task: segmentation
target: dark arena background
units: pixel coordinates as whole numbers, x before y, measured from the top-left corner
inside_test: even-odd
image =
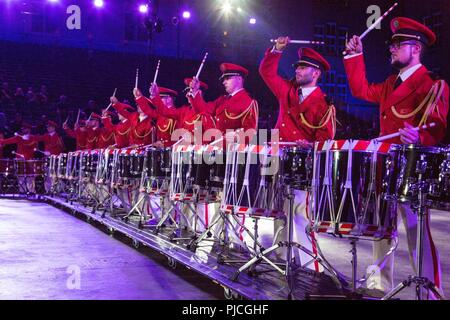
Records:
[[[445,299],[450,292],[450,250],[448,233],[450,202],[450,138],[448,122],[450,66],[450,0],[439,0],[131,0],[0,0],[0,300],[280,300]],[[177,130],[196,135],[198,126],[215,131],[214,139],[180,137]],[[354,47],[353,35],[363,35],[363,58]],[[259,134],[240,141],[232,139],[255,128]]]

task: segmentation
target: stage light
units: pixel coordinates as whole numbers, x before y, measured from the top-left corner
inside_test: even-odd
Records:
[[[59,2],[59,0],[48,0],[48,2],[55,3]]]
[[[227,14],[231,13],[232,7],[231,3],[229,2],[225,2],[222,6],[222,11],[226,14]]]
[[[104,6],[104,1],[102,0],[94,0],[94,6],[98,8],[100,8]]]
[[[183,11],[182,16],[184,19],[190,19],[191,17],[191,15],[190,11]]]
[[[254,25],[255,23],[256,25],[256,19],[254,18],[250,18],[249,23]]]
[[[238,13],[242,13],[243,11],[241,7],[239,7],[236,9]]]
[[[139,6],[139,12],[144,14],[148,12],[148,5],[146,4],[142,4],[140,5]]]

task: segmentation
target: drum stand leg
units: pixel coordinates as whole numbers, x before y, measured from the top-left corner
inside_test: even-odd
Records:
[[[435,284],[426,277],[423,276],[423,240],[425,227],[425,223],[428,213],[428,207],[426,201],[426,195],[424,191],[428,189],[428,185],[423,179],[423,175],[427,167],[427,163],[423,154],[417,164],[416,171],[418,175],[417,187],[418,191],[418,198],[416,202],[411,204],[411,207],[417,215],[416,264],[417,275],[413,276],[411,275],[405,280],[400,283],[383,297],[382,300],[388,300],[392,298],[404,289],[414,283],[416,286],[416,300],[423,300],[423,289],[430,291],[434,294],[437,299],[444,300],[444,297],[440,294],[438,289]]]
[[[289,211],[287,217],[287,223],[288,237],[287,241],[282,241],[263,251],[257,254],[250,260],[236,271],[232,278],[233,281],[237,281],[240,274],[244,271],[263,261],[272,267],[276,271],[283,275],[286,279],[288,287],[288,293],[287,298],[292,300],[295,287],[295,272],[305,269],[296,265],[293,258],[293,249],[295,248],[302,251],[308,255],[314,260],[321,264],[330,274],[334,274],[332,270],[330,270],[327,264],[323,263],[321,258],[316,255],[300,244],[293,241],[294,202],[294,197],[293,190],[289,187],[287,187],[287,196],[289,200]],[[280,264],[272,261],[267,257],[269,255],[274,251],[285,246],[287,249],[285,262]],[[278,266],[284,266],[284,269]]]

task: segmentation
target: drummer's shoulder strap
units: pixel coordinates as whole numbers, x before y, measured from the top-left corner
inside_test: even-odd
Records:
[[[332,129],[332,133],[333,137],[334,137],[336,130],[336,112],[334,104],[332,100],[326,99],[326,97],[323,98],[327,101],[328,108],[326,112],[325,112],[320,121],[318,125],[310,124],[312,123],[308,122],[305,116],[302,112],[299,114],[301,122],[307,127],[314,130],[321,129],[328,125],[329,124],[331,120]]]
[[[401,114],[396,110],[395,106],[391,106],[391,110],[394,115],[395,116],[400,119],[406,119],[414,116],[423,109],[425,108],[423,115],[418,125],[421,126],[425,124],[430,114],[436,111],[439,117],[445,120],[443,115],[441,115],[438,106],[439,101],[443,101],[445,105],[447,102],[444,97],[444,91],[446,86],[445,81],[441,79],[434,82],[424,99],[421,102],[413,111],[407,114]]]
[[[236,115],[234,115],[230,114],[225,108],[225,115],[228,119],[233,120],[241,119],[242,124],[243,124],[246,118],[252,114],[254,114],[255,118],[258,119],[259,109],[258,104],[256,100],[252,99],[249,105],[245,110],[240,113]]]

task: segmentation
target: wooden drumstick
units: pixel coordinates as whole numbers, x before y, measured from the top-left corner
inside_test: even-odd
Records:
[[[160,65],[160,60],[158,60],[157,66],[154,77],[153,82],[155,85],[156,83],[159,71]]]
[[[360,40],[361,40],[371,31],[392,11],[398,4],[397,2],[391,7],[380,17],[369,27],[359,36]],[[345,55],[347,54],[347,50],[346,49],[343,53],[343,55]]]
[[[326,44],[322,41],[306,40],[290,40],[289,43],[292,44],[314,44],[312,45],[321,44]],[[276,43],[277,41],[277,39],[270,39],[271,44],[272,43]]]
[[[139,68],[137,68],[136,71],[135,86],[134,88],[138,88],[139,73]]]
[[[400,132],[396,132],[398,133],[395,133],[383,136],[373,139],[371,140],[374,142],[381,142],[390,139],[395,138],[401,135]],[[420,127],[416,127],[411,130],[417,131],[424,130],[435,127],[437,125],[434,122],[427,125],[424,125]]]
[[[12,151],[11,153],[20,157],[24,159],[25,159],[25,156],[22,154],[15,152],[17,151]]]
[[[70,115],[68,115],[66,119],[63,123],[63,125],[67,124],[70,117]]]
[[[198,79],[201,72],[205,63],[206,59],[208,55],[208,52],[206,52],[201,64],[199,68],[195,77],[197,79]]]
[[[78,125],[79,121],[80,113],[81,111],[79,107],[78,112],[75,124]]]
[[[105,110],[105,112],[109,110],[109,109],[112,105],[112,101]],[[113,97],[115,97],[117,90],[117,88],[115,88],[113,95]]]

